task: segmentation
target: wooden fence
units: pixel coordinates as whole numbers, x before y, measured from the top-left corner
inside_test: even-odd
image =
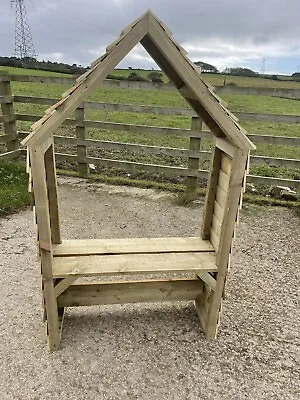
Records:
[[[65,121],[64,125],[75,127],[76,137],[55,136],[55,142],[59,144],[75,145],[77,149],[76,154],[56,154],[57,159],[78,164],[79,175],[86,176],[89,172],[89,163],[117,169],[121,169],[129,172],[144,171],[154,174],[161,174],[186,177],[187,189],[195,190],[198,178],[207,178],[208,171],[199,169],[200,160],[210,160],[211,152],[201,150],[201,138],[212,138],[212,134],[208,131],[203,129],[201,121],[195,117],[191,109],[159,107],[123,104],[86,102],[75,111],[75,118],[70,118]],[[14,103],[26,103],[42,105],[53,105],[58,99],[32,97],[26,96],[13,96],[11,89],[11,81],[48,83],[72,85],[75,79],[69,78],[43,77],[1,74],[0,79],[0,99],[2,114],[0,118],[0,123],[3,123],[4,133],[0,138],[0,142],[6,145],[7,150],[0,158],[14,159],[19,157],[23,150],[19,148],[19,139],[25,136],[28,132],[18,131],[17,121],[28,121],[33,122],[39,120],[40,116],[15,113]],[[166,115],[183,116],[191,117],[191,129],[186,129],[97,121],[86,119],[85,114],[86,109]],[[188,137],[190,145],[188,149],[142,145],[138,144],[88,139],[87,134],[87,128],[91,128],[130,132],[144,133],[150,135],[155,134]],[[88,156],[90,147],[146,154],[179,157],[187,159],[187,168],[162,165],[158,165]],[[219,93],[231,93],[264,95],[300,99],[300,89],[242,88],[230,86],[216,88]],[[267,121],[278,123],[300,124],[300,116],[288,115],[264,114],[239,112],[235,115],[242,121]],[[149,82],[105,81],[101,87],[158,90],[174,90],[171,84],[153,84]],[[255,143],[263,143],[271,145],[300,146],[300,138],[280,136],[249,134],[249,138]],[[274,166],[281,166],[300,169],[300,160],[260,156],[251,156],[249,164],[256,164]],[[300,189],[300,181],[288,179],[248,175],[247,181],[255,184],[272,185],[282,185]]]

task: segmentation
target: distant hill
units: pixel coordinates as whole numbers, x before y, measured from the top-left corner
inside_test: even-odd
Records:
[[[53,72],[63,73],[75,75],[80,75],[88,69],[80,65],[79,66],[75,64],[71,65],[65,63],[61,63],[48,61],[39,61],[33,58],[22,59],[14,57],[0,57],[0,65],[2,66],[11,67],[24,68],[36,70],[41,70]]]

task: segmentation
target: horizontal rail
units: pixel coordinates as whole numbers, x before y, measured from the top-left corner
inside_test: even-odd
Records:
[[[149,134],[156,134],[170,136],[197,137],[195,138],[212,138],[211,132],[207,131],[194,131],[190,129],[186,129],[163,127],[151,126],[143,125],[129,124],[99,121],[85,120],[83,123],[84,126],[90,128],[97,128],[109,130],[125,131],[130,132],[139,133],[141,132]]]
[[[174,136],[191,137],[212,139],[214,135],[209,131],[195,131],[188,129],[173,128],[142,125],[118,123],[101,121],[84,120],[84,127],[131,132],[153,134],[160,134]],[[248,134],[249,139],[255,143],[264,143],[274,145],[296,146],[300,146],[300,138],[296,137],[292,137],[269,135]],[[24,121],[34,122],[41,118],[40,116],[20,114],[16,114],[17,120]],[[63,125],[68,126],[75,126],[76,123],[75,119],[66,119]]]
[[[203,282],[199,279],[185,278],[187,279],[168,279],[121,282],[81,283],[82,284],[72,285],[64,292],[57,299],[59,307],[74,306],[135,303],[140,302],[183,301],[194,300],[203,289]]]
[[[154,155],[165,155],[175,157],[187,157],[198,158],[204,160],[209,160],[211,156],[211,151],[194,151],[182,148],[182,149],[177,148],[141,145],[132,143],[128,143],[90,139],[81,140],[77,138],[64,136],[54,135],[55,143],[74,145],[83,145],[89,147],[94,147],[113,150],[135,152]],[[263,156],[250,156],[250,164],[255,165],[283,166],[293,168],[300,168],[300,160],[296,159],[279,158]],[[30,132],[19,132],[20,138],[26,137]]]
[[[113,112],[128,112],[150,114],[183,116],[190,117],[196,115],[192,109],[184,108],[139,105],[129,104],[94,102],[85,102],[83,106],[87,109],[102,110]],[[266,113],[262,114],[260,113],[234,112],[235,115],[242,121],[267,122],[295,124],[300,124],[300,116],[296,115],[272,114]],[[14,102],[30,104],[51,105],[55,104],[59,99],[55,98],[51,99],[49,98],[45,98],[26,96],[13,96]],[[0,97],[0,103],[1,101],[1,95]]]
[[[0,160],[9,160],[7,161],[12,160],[18,158],[21,154],[21,150],[19,149],[17,150],[16,150],[0,154]]]
[[[158,155],[163,155],[175,157],[188,157],[206,159],[210,159],[211,152],[207,151],[203,151],[199,152],[186,149],[175,148],[154,146],[143,145],[128,143],[108,141],[89,139],[81,140],[76,138],[61,136],[55,136],[55,143],[75,145],[83,145],[89,147],[94,147],[113,150],[124,151],[137,152],[145,154]]]
[[[276,166],[280,166],[292,168],[299,168],[300,170],[300,160],[296,159],[277,158],[273,157],[257,156],[250,156],[250,165],[261,165]]]
[[[129,172],[135,172],[138,170],[146,171],[155,174],[162,174],[174,176],[195,176],[199,178],[207,179],[209,171],[205,170],[191,171],[185,168],[165,166],[161,165],[147,164],[125,161],[106,159],[91,157],[87,157],[79,160],[82,162],[86,162],[107,167],[119,169],[123,169]],[[261,176],[247,175],[247,182],[262,185],[275,185],[290,186],[299,189],[300,187],[300,180],[294,180]],[[78,157],[75,155],[56,153],[57,160],[73,162],[77,162]]]
[[[203,170],[192,172],[185,168],[150,164],[145,164],[126,161],[105,159],[94,157],[88,157],[80,160],[82,162],[87,162],[92,164],[101,165],[118,169],[123,169],[129,172],[133,172],[137,170],[143,170],[155,174],[163,174],[175,176],[196,176],[202,178],[207,179],[209,171]],[[247,182],[262,185],[276,185],[289,186],[295,188],[300,189],[300,181],[296,180],[280,178],[261,176],[247,175]],[[249,158],[251,164],[255,164],[282,165],[297,168],[299,167],[300,160],[274,158],[259,156],[253,156]],[[96,146],[105,143],[110,146],[109,142],[90,140],[89,139],[82,141],[78,140],[75,138],[68,138],[59,136],[54,139],[59,142],[63,138],[67,142],[69,141],[73,144],[80,144],[85,141],[87,145],[95,146],[98,141],[100,143]],[[78,156],[69,154],[56,153],[57,160],[61,160],[71,162],[73,163],[79,160]],[[17,157],[25,151],[24,149],[2,154],[0,157],[2,159],[10,160]],[[209,158],[210,152],[204,152],[200,152],[200,157],[207,159]],[[112,147],[117,146],[122,143],[111,142]],[[20,136],[25,136],[28,132],[20,132]],[[149,147],[149,153],[154,146],[144,146],[145,148]],[[171,155],[172,148],[164,148],[171,152],[167,155]],[[131,151],[134,151],[135,145],[132,145]],[[136,145],[136,151],[140,146],[141,145]],[[174,149],[180,151],[185,149]],[[175,150],[174,155],[178,155]]]
[[[291,137],[281,136],[267,135],[247,134],[248,138],[256,144],[257,143],[263,143],[273,145],[296,146],[300,146],[300,137]]]
[[[208,171],[204,170],[192,171],[186,168],[178,167],[173,167],[161,165],[150,164],[146,164],[134,162],[119,160],[108,159],[93,157],[88,157],[84,158],[80,158],[80,162],[85,162],[93,164],[100,165],[117,169],[123,169],[129,172],[136,172],[137,170],[141,170],[149,172],[153,174],[162,174],[180,176],[184,177],[189,176],[194,176],[207,179],[208,175]],[[73,162],[77,162],[79,156],[67,154],[56,153],[56,159],[59,160]]]
[[[247,183],[251,183],[256,184],[268,186],[271,185],[277,186],[276,185],[282,186],[291,187],[295,188],[299,190],[300,188],[300,180],[294,180],[281,178],[271,177],[249,175],[248,175],[247,176]]]
[[[300,99],[300,89],[275,88],[257,87],[220,86],[216,86],[215,89],[218,94],[258,95],[294,99]],[[104,88],[117,89],[132,89],[155,90],[161,90],[172,91],[176,90],[173,84],[146,82],[137,82],[121,80],[104,80],[99,86]],[[68,78],[60,77],[32,76],[24,75],[10,75],[10,79],[13,81],[24,82],[30,82],[50,84],[60,84],[72,86],[76,83],[76,79],[72,77]]]

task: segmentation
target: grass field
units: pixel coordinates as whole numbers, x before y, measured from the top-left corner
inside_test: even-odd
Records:
[[[28,177],[25,170],[25,166],[14,163],[0,161],[0,216],[29,205],[28,182]]]
[[[293,81],[291,77],[286,76],[282,76],[277,80],[272,80],[259,77],[259,78],[232,76],[226,75],[226,85],[234,85],[240,87],[260,87],[289,88],[300,89],[300,82]],[[0,71],[2,70],[7,71],[12,74],[24,75],[41,76],[73,77],[72,75],[47,71],[18,68],[0,66]],[[111,74],[111,75],[127,77],[132,71],[140,75],[144,78],[148,78],[148,74],[152,71],[149,70],[135,69],[115,69]],[[203,79],[216,86],[224,86],[224,74],[212,74],[206,73],[202,75]],[[168,82],[168,78],[162,73],[164,82]]]
[[[89,99],[95,101],[113,103],[136,104],[171,107],[187,107],[183,98],[175,92],[141,90],[109,89],[97,89]],[[231,111],[300,115],[300,101],[258,96],[234,95],[223,96],[228,103]],[[93,111],[87,110],[88,119],[126,123],[185,128],[190,128],[190,118],[186,117],[135,113]],[[188,139],[178,137],[147,135],[125,132],[112,132],[90,129],[89,133],[90,137],[108,140],[164,146],[187,148],[188,144]],[[58,98],[69,87],[62,85],[13,82],[13,91],[15,95]],[[242,122],[243,126],[251,133],[300,137],[299,124],[282,124],[255,122]],[[280,146],[260,144],[253,154],[276,157],[300,159],[300,147]],[[300,83],[267,80],[259,78],[227,77],[227,83],[230,78],[239,86],[245,86],[300,87]],[[300,179],[300,171],[289,168],[281,168],[265,166],[251,166],[251,174]],[[132,161],[164,163],[172,162],[172,165],[181,165],[183,160],[158,159],[143,155],[118,155],[120,159],[125,158]],[[32,104],[16,104],[16,112],[26,114],[42,115],[46,107]],[[212,84],[220,84],[222,77],[217,75],[203,74],[204,79],[208,79]],[[40,71],[26,70],[29,75],[33,73],[45,75],[69,76],[61,74],[47,73]],[[19,129],[29,130],[31,123],[19,122]],[[70,128],[64,128],[59,132],[73,135],[74,131]],[[202,149],[209,149],[210,141],[202,140]],[[128,74],[131,70],[116,70],[116,75]],[[25,73],[23,69],[10,69],[9,73]],[[138,71],[147,73],[150,71]]]

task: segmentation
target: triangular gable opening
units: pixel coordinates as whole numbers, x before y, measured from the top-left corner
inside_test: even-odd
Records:
[[[48,109],[45,116],[32,126],[33,131],[21,144],[28,145],[41,143],[46,138],[55,132],[60,125],[96,87],[124,58],[139,42],[174,84],[185,99],[211,130],[216,137],[226,137],[235,147],[247,150],[256,148],[247,137],[244,130],[238,125],[237,120],[226,108],[222,101],[213,92],[213,88],[202,80],[197,67],[187,58],[185,50],[170,37],[171,33],[152,12],[148,11],[123,30],[119,38],[107,47],[106,53],[92,63],[92,68],[77,79],[77,83],[63,95],[63,99]]]

